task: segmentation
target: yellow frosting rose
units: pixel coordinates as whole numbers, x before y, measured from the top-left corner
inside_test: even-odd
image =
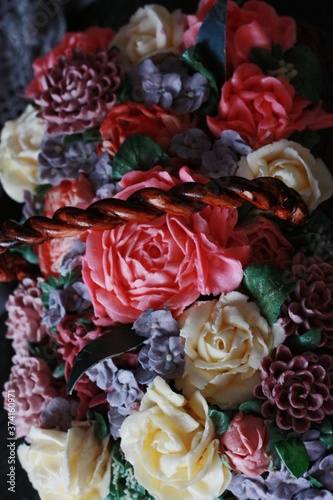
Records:
[[[95,425],[90,422],[78,422],[66,432],[55,430],[49,430],[32,427],[28,438],[32,441],[30,445],[23,444],[19,446],[17,452],[20,462],[27,473],[32,484],[39,494],[41,500],[102,500],[108,495],[111,475],[111,455],[109,445],[109,437],[100,440],[95,437]]]
[[[182,37],[184,29],[184,18],[180,10],[176,10],[170,13],[165,7],[159,5],[151,4],[138,9],[134,15],[130,18],[130,22],[119,30],[112,41],[112,45],[117,46],[121,52],[122,63],[126,68],[137,64],[143,59],[147,57],[151,57],[157,54],[170,52],[179,54],[182,41]]]
[[[208,407],[206,402],[199,392],[195,392],[189,400],[183,396],[174,392],[162,378],[156,377],[149,387],[141,402],[140,410],[126,418],[120,430],[121,442],[121,447],[127,459],[134,467],[135,476],[139,483],[146,488],[149,493],[159,500],[177,499],[182,500],[212,500],[219,496],[227,487],[231,479],[230,471],[222,463],[218,452],[219,442],[215,434],[214,426],[208,415]]]
[[[309,210],[312,211],[322,202],[329,198],[333,193],[333,179],[329,171],[324,163],[321,159],[315,159],[308,149],[295,142],[284,139],[265,146],[249,154],[240,160],[236,174],[249,179],[265,176],[278,178],[288,186],[294,189],[301,195],[308,206]]]
[[[283,327],[276,323],[270,326],[254,302],[250,302],[247,296],[238,292],[232,292],[221,295],[219,300],[198,302],[191,306],[179,319],[181,326],[180,336],[185,339],[185,368],[183,378],[176,380],[177,388],[182,390],[186,397],[190,397],[193,392],[198,389],[208,402],[218,405],[221,409],[235,409],[241,403],[252,398],[252,390],[260,380],[259,366],[262,358],[270,353],[273,348],[283,342],[285,335]]]
[[[7,121],[2,129],[0,141],[0,180],[8,196],[20,203],[24,201],[24,190],[33,191],[36,187],[42,183],[39,174],[38,155],[40,150],[40,146],[44,132],[43,122],[37,116],[38,112],[29,104],[22,115],[15,120]]]

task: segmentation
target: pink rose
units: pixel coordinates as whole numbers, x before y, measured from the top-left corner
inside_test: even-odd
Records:
[[[264,419],[251,415],[244,414],[239,411],[231,421],[229,429],[219,438],[223,449],[229,460],[229,464],[236,472],[245,474],[251,477],[261,474],[269,469],[270,462],[270,458],[264,453],[269,441],[269,434]]]
[[[187,15],[186,18],[187,24],[187,28],[183,34],[183,38],[184,46],[187,48],[196,44],[196,39],[200,29],[203,20],[211,9],[215,4],[217,0],[200,0],[196,14]]]
[[[145,310],[152,307],[156,309],[167,307],[178,315],[200,295],[234,290],[242,280],[242,268],[248,256],[248,248],[234,228],[237,221],[237,210],[206,207],[202,212],[184,217],[165,215],[148,224],[129,223],[111,230],[101,231],[88,231],[86,253],[83,259],[83,279],[90,292],[96,317],[96,324],[107,325],[116,322],[128,323],[133,321]],[[136,184],[127,187],[115,197],[123,199],[142,186],[168,188],[180,182],[159,167],[149,172],[126,174],[123,179],[123,186],[127,186],[127,176],[135,179]],[[189,180],[188,170],[184,168],[180,172],[180,180]]]
[[[237,131],[255,150],[274,141],[289,137],[294,131],[301,131],[307,128],[314,130],[331,126],[333,125],[333,114],[325,113],[321,108],[321,104],[312,110],[306,108],[309,103],[305,98],[295,94],[294,87],[284,78],[278,78],[265,75],[256,64],[248,63],[243,63],[235,71],[231,78],[223,85],[221,97],[218,108],[218,115],[214,117],[207,117],[208,127],[215,136],[219,137],[223,130],[231,129]]]
[[[81,174],[77,180],[64,180],[57,186],[52,187],[47,194],[44,206],[44,211],[43,215],[47,217],[52,217],[55,211],[62,207],[71,206],[77,206],[84,208],[92,202],[95,195],[95,192],[90,182]],[[38,246],[38,261],[42,272],[46,277],[50,275],[59,276],[59,268],[65,255],[70,252],[74,241],[76,237],[69,237],[67,238],[56,238],[46,242]]]
[[[270,6],[265,2],[253,0],[245,3],[243,7],[239,7],[234,1],[228,1],[227,47],[228,61],[230,64],[230,69],[235,68],[244,62],[249,61],[249,52],[253,47],[257,47],[265,49],[271,52],[272,47],[272,43],[280,45],[283,51],[285,51],[292,47],[296,42],[296,22],[290,17],[282,17],[277,14],[274,8]]]
[[[94,27],[90,27],[83,32],[70,32],[66,33],[60,42],[47,54],[35,59],[33,63],[34,79],[28,86],[25,91],[26,95],[31,98],[43,91],[43,80],[48,68],[50,68],[57,64],[59,56],[72,57],[72,48],[80,48],[86,52],[93,52],[96,48],[108,49],[115,33],[112,29],[108,28]]]
[[[289,262],[290,263],[295,253],[295,249],[282,233],[276,224],[265,217],[259,216],[255,222],[243,225],[242,228],[247,237],[247,241],[250,247],[250,255],[248,265],[256,263],[270,263],[278,266],[281,264]]]

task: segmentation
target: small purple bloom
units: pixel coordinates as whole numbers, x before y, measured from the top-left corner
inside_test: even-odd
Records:
[[[64,398],[60,397],[55,397],[48,403],[42,412],[40,416],[40,421],[42,426],[48,429],[52,429],[57,428],[62,431],[67,431],[71,427],[72,423],[77,417],[77,411],[79,403],[74,400],[68,400]]]
[[[194,165],[201,165],[201,159],[203,154],[211,149],[211,143],[206,134],[201,129],[193,128],[188,128],[185,132],[175,135],[172,139],[170,149],[170,154],[176,156],[185,160],[189,162]]]
[[[182,86],[181,90],[178,95],[174,100],[173,107],[174,111],[178,114],[183,114],[189,112],[193,112],[199,109],[200,107],[208,98],[210,90],[209,89],[208,80],[199,73],[195,73],[195,74],[191,76],[187,76],[182,79]]]
[[[125,407],[121,406],[117,407],[110,407],[108,413],[108,417],[110,425],[110,432],[113,438],[116,439],[120,438],[119,430],[123,422],[127,416],[139,410],[139,402],[135,402]]]
[[[138,359],[143,369],[143,371],[148,370],[149,374],[159,375],[166,379],[173,379],[181,377],[183,374],[185,361],[184,360],[185,355],[182,340],[179,336],[173,336],[169,337],[165,336],[158,336],[148,340],[141,350]],[[137,377],[141,383],[147,377],[142,374],[143,378],[141,380],[141,372],[139,368],[137,375]]]
[[[107,395],[107,400],[111,407],[118,407],[122,406],[126,408],[133,403],[142,399],[143,393],[139,387],[136,379],[134,375],[130,370],[120,369],[115,374],[113,379],[112,388]]]
[[[144,336],[149,338],[159,336],[172,336],[179,335],[179,327],[177,321],[173,317],[170,311],[165,309],[161,310],[155,310],[151,308],[143,312],[139,317],[133,324],[133,328],[139,335]]]
[[[85,243],[78,240],[74,240],[72,247],[69,253],[65,255],[63,259],[62,264],[59,271],[62,276],[65,276],[76,268],[82,265],[82,258],[85,252],[86,247]]]
[[[318,460],[308,471],[308,475],[316,479],[323,485],[325,489],[329,490],[332,494],[333,499],[333,453],[328,455],[323,458]]]
[[[110,157],[105,151],[98,159],[95,164],[94,168],[88,177],[89,180],[95,189],[96,191],[105,185],[112,182],[112,165]]]
[[[92,367],[86,372],[88,376],[91,381],[96,383],[99,388],[106,391],[111,389],[113,385],[113,381],[116,373],[118,369],[112,360],[112,358],[107,358]]]
[[[29,219],[28,218],[33,216],[38,215],[43,211],[43,203],[39,201],[38,200],[34,194],[30,191],[25,190],[24,193],[24,203],[22,211],[22,213],[25,219]]]
[[[64,299],[66,303],[66,308],[68,312],[73,312],[80,313],[91,307],[91,300],[89,292],[86,286],[83,282],[77,281],[64,288]]]
[[[48,310],[45,314],[42,320],[43,324],[50,328],[55,326],[65,317],[66,313],[66,297],[65,293],[63,289],[53,289],[49,295],[48,306]]]
[[[240,156],[247,155],[252,152],[252,148],[248,145],[236,131],[230,130],[224,130],[221,134],[220,138],[217,142],[229,148]]]

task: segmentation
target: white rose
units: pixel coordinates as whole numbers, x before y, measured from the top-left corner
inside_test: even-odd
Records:
[[[171,13],[163,6],[152,4],[138,9],[134,15],[130,18],[130,22],[121,28],[112,40],[112,45],[116,46],[121,50],[122,62],[125,67],[130,67],[139,63],[142,59],[153,56],[157,54],[170,52],[179,54],[182,42],[184,27],[184,18],[180,10],[176,10]]]
[[[39,174],[38,156],[40,149],[40,145],[45,131],[43,123],[37,116],[38,112],[29,104],[22,115],[16,119],[6,122],[1,133],[0,154],[0,180],[8,196],[20,203],[24,201],[24,190],[33,191],[36,187],[42,183]]]
[[[146,488],[149,493],[159,500],[177,499],[182,500],[212,500],[221,495],[228,485],[231,479],[230,470],[222,463],[218,452],[219,444],[212,421],[208,416],[208,405],[198,391],[188,400],[181,395],[174,392],[162,378],[156,377],[149,387],[141,402],[140,410],[126,418],[120,430],[121,442],[121,447],[127,459],[134,467],[135,476],[139,483]]]
[[[93,422],[76,422],[67,432],[56,430],[49,430],[33,427],[29,433],[30,445],[23,444],[19,446],[17,452],[19,459],[33,486],[38,492],[41,500],[103,500],[109,492],[111,473],[111,455],[109,447],[109,436],[101,440],[97,439],[95,434],[96,430]]]
[[[288,186],[294,189],[302,196],[310,211],[312,211],[322,202],[329,198],[333,192],[333,179],[327,167],[321,159],[315,159],[308,149],[295,142],[284,139],[265,146],[249,154],[245,157],[241,158],[236,174],[243,177],[250,179],[266,176],[278,178]]]
[[[285,338],[284,328],[276,323],[271,326],[261,314],[255,302],[250,302],[248,297],[238,292],[231,292],[220,296],[219,300],[197,302],[188,309],[179,319],[181,326],[180,334],[185,340],[185,368],[183,378],[177,379],[176,384],[188,398],[197,388],[208,402],[218,405],[221,409],[236,409],[242,402],[252,399],[252,392],[255,386],[260,380],[260,363],[263,357],[269,354],[273,348],[282,343]]]

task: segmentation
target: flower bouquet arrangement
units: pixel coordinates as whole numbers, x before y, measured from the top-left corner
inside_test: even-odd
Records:
[[[324,109],[322,68],[313,50],[298,42],[295,20],[280,15],[263,1],[252,0],[245,2],[201,0],[196,14],[188,15],[153,4],[138,9],[125,26],[117,30],[95,27],[66,35],[51,52],[34,61],[34,79],[25,91],[30,102],[21,117],[6,123],[1,135],[0,178],[5,191],[23,206],[23,220],[5,222],[0,238],[2,280],[19,280],[7,303],[7,334],[15,351],[11,373],[4,389],[5,406],[17,437],[25,438],[16,453],[41,499],[266,499],[333,498],[333,224],[323,208],[333,192],[333,179],[324,161],[316,154],[323,129],[333,128],[333,115]],[[14,400],[15,420],[10,411]]]

